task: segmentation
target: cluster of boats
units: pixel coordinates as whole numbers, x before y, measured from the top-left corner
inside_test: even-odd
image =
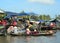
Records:
[[[40,35],[44,36],[42,35],[46,36],[49,35],[53,35],[57,32],[56,31],[55,25],[56,26],[54,23],[50,25],[47,25],[43,24],[43,25],[39,22],[34,22],[28,21],[27,23],[23,20],[19,20],[18,23],[16,21],[9,23],[11,22],[7,23],[7,26],[4,20],[2,23],[0,21],[0,35],[6,35],[19,36],[42,36]],[[22,21],[23,23],[24,26],[22,26]],[[22,27],[24,28],[21,28]]]
[[[56,33],[56,30],[52,29],[53,28],[49,29],[44,29],[49,27],[45,26],[41,27],[41,29],[40,30],[36,29],[31,29],[33,30],[26,28],[28,29],[20,29],[16,26],[9,26],[9,28],[8,29],[4,29],[7,27],[5,27],[1,25],[0,26],[0,35],[6,35],[19,36],[45,36],[52,35]],[[42,30],[43,29],[45,30]]]

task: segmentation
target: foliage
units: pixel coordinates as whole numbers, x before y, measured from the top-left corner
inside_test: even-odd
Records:
[[[40,20],[50,20],[52,18],[48,15],[41,15],[37,16],[35,15],[32,15],[28,16],[21,16],[17,18],[22,18],[33,19],[37,21]]]
[[[2,19],[8,14],[3,13],[0,13],[0,19]]]
[[[52,18],[48,15],[41,15],[38,17],[42,20],[50,20]]]

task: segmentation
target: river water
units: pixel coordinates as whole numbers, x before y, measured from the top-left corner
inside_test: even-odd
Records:
[[[9,36],[3,37],[5,36],[0,36],[0,43],[60,43],[60,31],[56,31],[58,32],[52,36]]]

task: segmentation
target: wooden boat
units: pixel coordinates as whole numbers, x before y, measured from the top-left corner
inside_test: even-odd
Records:
[[[49,36],[54,34],[52,33],[50,33],[46,34],[48,33],[44,33],[32,34],[16,34],[13,33],[9,35],[16,36]]]
[[[26,33],[21,34],[17,33],[19,34],[12,33],[9,35],[16,36],[47,36],[55,34],[54,33],[51,29],[50,31],[44,32],[39,32],[31,31],[30,34],[26,34]]]

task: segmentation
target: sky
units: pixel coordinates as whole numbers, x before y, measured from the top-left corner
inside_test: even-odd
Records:
[[[60,13],[60,0],[0,0],[0,9],[5,10],[3,11],[8,11],[15,12],[19,13],[24,10],[26,13],[32,12],[38,14],[44,14],[48,15],[48,14],[52,17],[56,16],[54,15],[59,15]]]

